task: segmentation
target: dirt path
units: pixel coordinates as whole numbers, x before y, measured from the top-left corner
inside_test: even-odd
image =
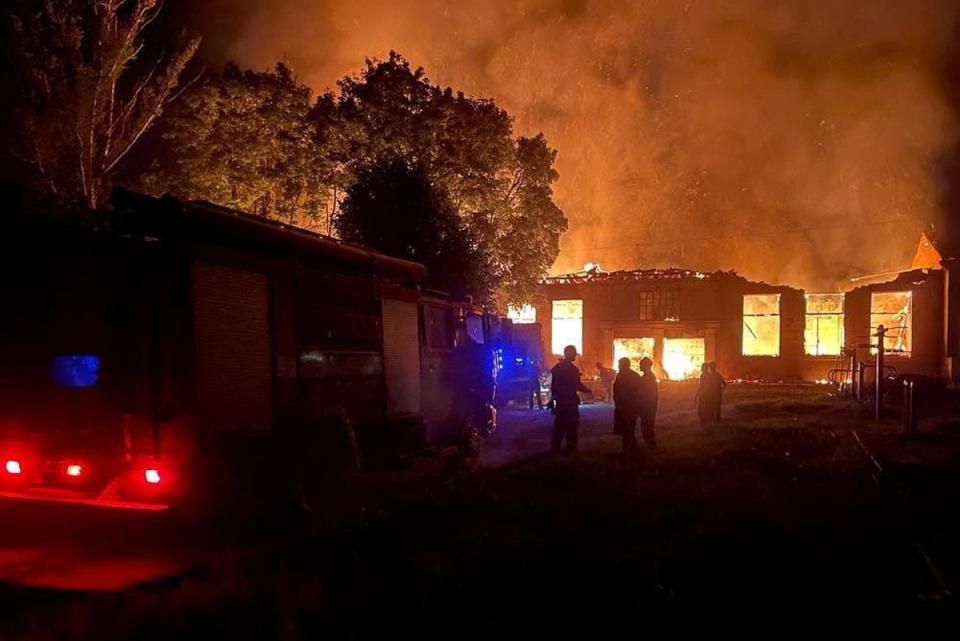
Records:
[[[498,431],[483,442],[480,462],[483,467],[494,468],[544,454],[549,451],[554,416],[548,410],[532,410],[508,408],[498,413]],[[661,385],[660,405],[657,418],[658,433],[668,438],[670,433],[691,428],[695,425],[694,399],[695,383],[668,383]],[[612,433],[613,417],[613,405],[606,403],[584,403],[581,407],[580,447],[586,451],[615,451],[621,447],[621,439]]]

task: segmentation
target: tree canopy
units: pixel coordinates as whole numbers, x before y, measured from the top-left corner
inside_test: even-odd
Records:
[[[334,220],[334,226],[343,240],[363,243],[385,253],[423,263],[428,269],[427,285],[459,296],[470,294],[482,301],[488,301],[494,281],[488,255],[474,232],[456,210],[448,194],[441,188],[431,183],[428,173],[422,164],[411,166],[400,157],[359,169],[355,180],[348,190],[339,213]]]
[[[148,129],[153,126],[177,91],[183,71],[199,46],[199,38],[184,39],[170,56],[141,61],[144,31],[154,20],[161,7],[159,0],[68,0],[57,2],[13,0],[3,12],[7,73],[12,74],[17,93],[6,114],[12,124],[9,153],[29,167],[26,173],[39,187],[39,191],[71,204],[96,208],[105,205],[114,171]]]
[[[326,229],[327,217],[334,203],[330,188],[335,182],[336,164],[332,152],[315,119],[311,119],[314,104],[311,90],[300,82],[286,65],[279,62],[271,72],[244,71],[229,63],[221,73],[209,75],[171,108],[161,136],[169,147],[160,150],[142,179],[142,183],[149,191],[166,192],[189,199],[202,199],[309,228]]]
[[[345,133],[342,161],[349,170],[399,156],[422,167],[432,184],[450,196],[451,203],[488,254],[499,301],[505,304],[528,300],[536,280],[545,274],[559,252],[559,236],[567,227],[566,217],[553,200],[552,186],[559,176],[553,166],[557,155],[542,136],[513,138],[512,119],[490,99],[471,98],[431,84],[420,67],[415,69],[400,55],[392,52],[388,60],[368,60],[360,75],[340,80],[336,122]]]
[[[434,241],[454,244],[462,233],[476,249],[466,254],[482,263],[483,280],[470,275],[474,287],[493,288],[499,303],[527,301],[538,278],[545,274],[559,252],[559,236],[566,228],[566,219],[553,200],[556,154],[542,135],[514,138],[512,118],[491,99],[474,98],[430,83],[422,68],[414,68],[400,55],[392,52],[387,60],[368,60],[359,74],[339,80],[338,91],[314,97],[283,63],[270,72],[243,71],[232,64],[193,87],[165,117],[164,144],[142,184],[154,192],[169,192],[191,199],[204,199],[327,232],[336,216],[340,200],[348,194],[351,209],[335,226],[345,238],[410,257],[409,246],[433,256]],[[391,235],[411,239],[402,229],[404,221],[425,237],[423,243],[397,248],[384,243],[389,238],[361,220],[382,222]],[[373,193],[395,193],[420,209],[406,213],[369,200]],[[450,225],[446,211],[455,212],[461,227],[437,229],[431,238],[424,224]],[[441,252],[450,260],[458,259],[450,252]],[[413,174],[401,173],[402,164]],[[453,282],[449,289],[463,289]]]

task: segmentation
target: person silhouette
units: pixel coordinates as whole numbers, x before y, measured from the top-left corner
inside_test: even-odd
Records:
[[[709,363],[703,363],[701,367],[701,373],[696,394],[696,405],[699,421],[702,426],[712,422],[714,420],[716,399],[715,382],[711,372]]]
[[[559,453],[565,440],[565,451],[572,452],[576,450],[578,445],[579,411],[579,392],[591,392],[581,381],[581,373],[574,363],[577,356],[576,346],[569,345],[564,348],[564,358],[552,368],[551,392],[554,415],[554,427],[550,452]]]
[[[717,422],[721,422],[723,389],[725,388],[726,382],[723,376],[718,370],[715,362],[709,362],[710,377],[713,390],[714,403],[713,410],[713,420]]]
[[[640,379],[639,416],[641,434],[646,445],[652,449],[656,449],[655,422],[658,405],[658,381],[653,372],[653,361],[647,357],[643,357],[639,364],[642,375]]]
[[[637,446],[635,429],[640,408],[641,386],[641,376],[631,369],[630,358],[624,357],[618,360],[619,371],[613,384],[614,418],[614,431],[622,437],[624,451],[635,450]]]

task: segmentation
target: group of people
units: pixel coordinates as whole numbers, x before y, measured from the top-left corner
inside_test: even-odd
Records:
[[[614,432],[622,437],[624,450],[633,450],[637,449],[636,425],[639,418],[642,438],[649,448],[656,448],[656,442],[654,429],[658,402],[658,383],[653,371],[653,361],[648,358],[642,358],[639,364],[641,373],[632,370],[630,358],[621,358],[618,363],[619,371],[613,379],[608,392],[614,402]],[[581,382],[581,373],[575,364],[578,349],[571,345],[564,348],[564,358],[551,369],[552,377],[551,392],[553,401],[554,425],[551,447],[553,453],[576,451],[578,442],[580,392],[592,392]]]
[[[639,361],[640,374],[631,369],[631,359],[624,357],[618,360],[618,372],[613,384],[614,420],[614,432],[622,437],[624,450],[632,450],[637,449],[636,432],[636,423],[639,418],[641,434],[645,444],[652,449],[656,448],[654,427],[658,401],[658,382],[652,370],[654,362],[646,356]]]
[[[701,425],[706,425],[720,422],[723,390],[727,383],[717,369],[716,363],[711,362],[702,364],[696,398],[696,403],[699,420]]]
[[[656,449],[655,422],[658,404],[658,381],[653,371],[653,361],[646,356],[639,361],[639,373],[633,370],[631,360],[625,357],[618,360],[618,371],[606,368],[600,363],[596,364],[607,400],[614,403],[614,433],[622,437],[624,451],[637,450],[636,426],[639,419],[641,436],[647,448]],[[552,381],[551,388],[554,423],[551,452],[575,451],[578,443],[580,392],[593,393],[581,380],[581,373],[575,364],[578,353],[575,345],[564,348],[564,358],[551,369]],[[701,426],[720,422],[723,392],[726,382],[713,361],[702,365],[695,401]]]

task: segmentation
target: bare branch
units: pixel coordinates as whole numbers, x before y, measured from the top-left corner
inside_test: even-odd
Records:
[[[18,149],[34,159],[20,158],[31,165],[52,192],[75,197],[90,206],[98,205],[109,187],[110,173],[156,120],[165,104],[182,92],[178,79],[195,53],[198,41],[190,41],[168,61],[162,54],[144,74],[131,74],[132,63],[144,54],[143,31],[156,21],[162,7],[160,0],[86,0],[86,10],[77,12],[73,3],[44,0],[38,6],[30,2],[9,11],[13,34],[13,70],[23,95]]]

